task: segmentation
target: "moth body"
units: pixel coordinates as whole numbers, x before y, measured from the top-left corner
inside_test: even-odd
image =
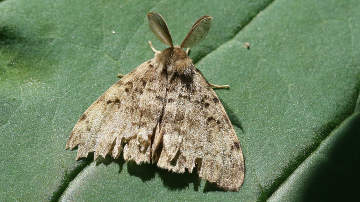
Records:
[[[195,68],[191,60],[183,49],[179,47],[170,47],[160,52],[155,54],[154,61],[155,59],[156,63],[159,63],[161,67],[163,67],[170,80],[174,78],[174,76],[176,76],[181,77],[184,82],[189,81],[187,82],[191,81],[193,75],[195,70]]]

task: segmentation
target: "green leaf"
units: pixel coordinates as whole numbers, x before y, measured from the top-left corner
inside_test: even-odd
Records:
[[[81,201],[119,200],[124,201],[157,201],[192,200],[253,201],[270,199],[307,199],[314,196],[311,190],[316,188],[317,180],[328,182],[319,169],[338,165],[327,160],[334,155],[335,161],[360,150],[355,147],[357,140],[354,135],[358,130],[359,115],[353,113],[356,103],[359,114],[360,49],[360,3],[356,1],[317,1],[313,0],[295,1],[278,0],[274,1],[178,1],[174,0],[154,1],[144,1],[136,0],[118,1],[110,0],[88,1],[0,0],[0,149],[1,153],[0,160],[0,201],[40,201],[66,199]],[[154,55],[146,43],[150,39],[158,50],[164,48],[148,28],[145,14],[150,11],[159,12],[166,19],[175,44],[179,44],[197,18],[203,15],[214,16],[213,26],[207,38],[192,51],[191,55],[196,65],[212,83],[230,85],[231,89],[217,91],[235,127],[244,153],[246,169],[245,182],[239,192],[223,192],[199,179],[196,174],[174,174],[151,165],[137,165],[119,160],[114,161],[108,160],[97,165],[90,159],[75,162],[76,151],[64,151],[66,141],[72,128],[83,111],[115,81],[117,73],[126,73]],[[339,172],[345,175],[352,169],[339,165]],[[246,42],[250,43],[250,49],[243,47]]]
[[[335,130],[326,138],[322,141],[318,148],[303,162],[294,171],[278,188],[272,195],[269,201],[350,201],[357,198],[357,185],[360,179],[358,172],[360,168],[360,151],[358,145],[360,141],[360,104],[358,100],[354,114],[348,118]]]
[[[359,149],[360,135],[360,113],[357,113],[347,119],[332,133],[320,144],[319,148],[310,155],[289,177],[278,189],[271,197],[269,201],[351,201],[357,197],[357,186],[360,179],[359,171],[360,167],[360,153]]]

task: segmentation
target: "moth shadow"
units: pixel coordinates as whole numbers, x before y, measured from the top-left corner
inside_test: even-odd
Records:
[[[190,184],[194,184],[194,190],[198,192],[200,184],[201,181],[196,172],[190,173],[186,172],[181,174],[172,172],[164,169],[158,168],[156,165],[152,164],[144,164],[138,165],[134,162],[128,162],[127,165],[127,169],[129,174],[133,176],[139,177],[142,181],[148,181],[152,179],[157,175],[161,178],[162,182],[168,189],[173,190],[179,190],[183,189],[188,188]]]
[[[99,164],[104,164],[106,166],[111,165],[109,164],[114,163],[118,164],[119,168],[118,174],[119,173],[121,173],[123,169],[123,164],[124,166],[125,160],[123,158],[113,159],[112,157],[108,156],[105,157],[107,158],[100,158],[97,160],[96,161],[96,166],[101,165]]]
[[[226,191],[218,187],[215,183],[207,182],[206,183],[204,189],[204,193],[211,192],[216,192],[214,191],[222,192],[226,192]]]
[[[188,188],[190,184],[193,184],[195,191],[198,191],[200,186],[201,180],[198,176],[197,172],[190,173],[186,172],[182,174],[176,173],[163,169],[159,168],[153,164],[142,164],[138,165],[133,161],[126,161],[127,171],[131,176],[135,176],[139,178],[144,182],[152,180],[157,174],[161,179],[163,184],[170,190],[179,190]],[[107,166],[113,163],[118,164],[119,168],[119,173],[123,171],[123,166],[124,168],[125,161],[122,157],[114,160],[111,156],[106,156],[106,158],[100,158],[96,160],[96,166],[103,164]],[[90,157],[86,159],[94,158]]]
[[[232,124],[239,128],[243,133],[245,132],[241,122],[239,118],[235,115],[234,111],[232,111],[230,107],[221,99],[220,100],[224,107]]]

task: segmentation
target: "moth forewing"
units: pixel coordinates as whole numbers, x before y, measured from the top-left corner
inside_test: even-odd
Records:
[[[165,21],[161,15],[157,13],[153,13],[151,12],[147,14],[147,16],[149,23],[150,28],[153,33],[165,44],[170,46],[171,48],[173,45],[173,44],[170,32],[169,33],[168,27]]]
[[[181,44],[181,48],[191,48],[205,38],[211,26],[212,17],[210,16],[204,16],[200,18],[193,24],[193,25],[189,32]]]

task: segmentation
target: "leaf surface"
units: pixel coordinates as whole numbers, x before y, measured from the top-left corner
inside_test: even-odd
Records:
[[[82,1],[6,0],[0,2],[0,147],[2,153],[0,157],[0,201],[24,200],[37,201],[59,200],[94,201],[106,200],[139,201],[210,200],[235,201],[262,201],[268,199],[303,199],[311,195],[303,185],[314,179],[326,179],[316,174],[323,165],[322,161],[343,148],[353,148],[355,152],[359,152],[354,143],[342,140],[357,130],[354,124],[358,119],[359,106],[354,110],[359,96],[360,62],[360,5],[359,1],[317,1],[313,0],[297,1],[278,0],[274,1],[177,1],[173,0],[153,1]],[[150,11],[159,12],[166,20],[175,44],[180,43],[196,19],[204,15],[214,16],[212,27],[207,38],[191,51],[191,55],[196,65],[210,82],[218,84],[230,84],[230,90],[216,90],[236,129],[244,153],[246,170],[244,186],[237,192],[223,192],[199,179],[195,174],[175,174],[159,169],[152,165],[137,165],[120,160],[103,162],[97,166],[91,159],[75,162],[76,151],[64,151],[66,141],[72,128],[81,114],[98,97],[117,80],[116,73],[127,73],[153,55],[146,41],[151,40],[157,49],[165,48],[149,30],[145,14]],[[285,187],[290,184],[293,190],[288,192]],[[250,45],[249,50],[243,46],[247,41]],[[308,180],[296,180],[305,175]],[[349,172],[343,168],[340,173]],[[316,157],[319,152],[323,157]]]

